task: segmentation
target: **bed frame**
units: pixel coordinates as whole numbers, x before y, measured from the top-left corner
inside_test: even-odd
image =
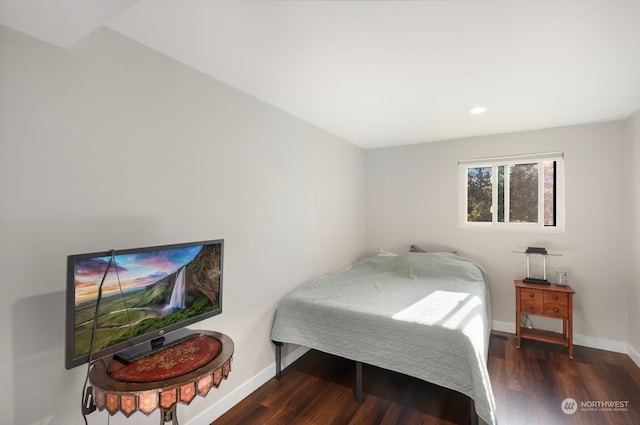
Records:
[[[363,400],[363,385],[362,362],[358,361],[355,361],[356,376],[354,392],[355,394],[355,399],[358,404],[362,404]],[[275,377],[279,380],[282,375],[282,351],[283,343],[278,341],[272,341],[275,347],[275,362],[276,370]],[[475,404],[473,399],[469,398],[470,404],[469,403],[470,413],[470,425],[478,425],[478,416],[475,410]]]

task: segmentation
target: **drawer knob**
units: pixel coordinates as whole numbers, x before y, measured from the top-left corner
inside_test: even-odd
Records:
[[[554,308],[554,312],[557,312],[555,313],[559,312],[559,309],[558,308]]]
[[[534,297],[536,295],[533,293],[529,293],[530,298],[531,297]]]
[[[557,295],[553,295],[553,299],[556,300],[558,300],[558,296]]]
[[[535,307],[534,305],[529,305],[529,307],[532,311]]]

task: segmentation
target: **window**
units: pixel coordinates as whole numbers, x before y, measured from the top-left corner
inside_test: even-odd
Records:
[[[459,160],[460,188],[460,223],[463,228],[497,228],[526,230],[559,231],[564,229],[564,167],[563,152],[467,160]]]

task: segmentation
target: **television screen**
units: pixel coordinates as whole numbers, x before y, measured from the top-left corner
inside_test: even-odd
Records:
[[[90,355],[94,359],[120,352],[128,348],[161,340],[171,332],[222,312],[223,240],[210,241],[74,255],[68,256],[67,265],[66,355],[65,366],[69,369],[88,361]],[[97,297],[101,286],[101,298]]]

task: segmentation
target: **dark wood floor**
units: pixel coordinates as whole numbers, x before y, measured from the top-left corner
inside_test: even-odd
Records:
[[[363,364],[364,400],[360,406],[354,399],[355,366],[353,362],[316,351],[310,351],[284,371],[281,380],[272,379],[217,420],[211,425],[437,425],[466,425],[470,422],[469,400],[461,394],[406,376]],[[640,425],[640,369],[626,355],[577,346],[574,347],[574,359],[568,359],[562,347],[525,340],[520,350],[515,347],[515,337],[509,334],[495,333],[491,336],[488,366],[497,407],[498,425],[553,425],[557,424],[584,425]],[[570,415],[563,413],[561,406],[566,397],[576,400],[577,411]],[[618,402],[618,408],[602,407],[607,403]]]

